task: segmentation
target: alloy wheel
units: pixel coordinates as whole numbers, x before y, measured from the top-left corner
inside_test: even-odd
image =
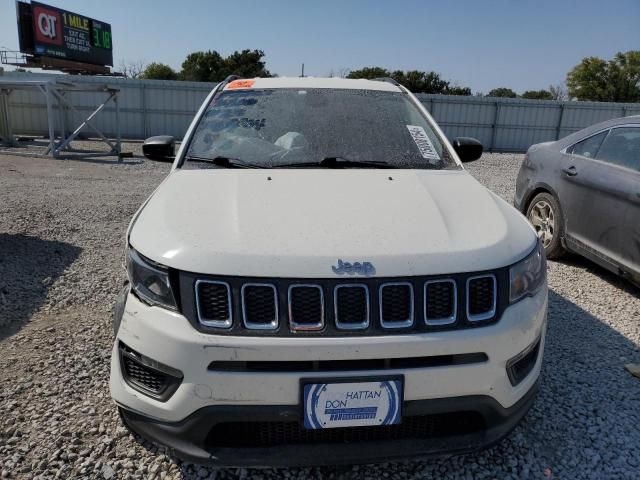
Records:
[[[543,200],[539,200],[531,209],[529,215],[529,219],[542,243],[545,248],[549,246],[553,239],[555,232],[554,213],[550,204]]]

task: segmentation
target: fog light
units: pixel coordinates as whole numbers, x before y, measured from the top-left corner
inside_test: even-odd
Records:
[[[511,359],[507,363],[507,374],[512,386],[518,385],[521,381],[525,379],[535,366],[540,348],[542,336],[540,336],[535,342],[526,349]]]
[[[142,355],[120,342],[119,345],[120,361],[123,377],[126,383],[132,388],[146,395],[161,401],[166,401],[176,391],[183,379],[183,375],[180,371]]]

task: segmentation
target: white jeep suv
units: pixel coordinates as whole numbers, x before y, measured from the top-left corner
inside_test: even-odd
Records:
[[[527,412],[535,397],[543,352],[547,305],[546,262],[535,232],[519,212],[479,184],[460,164],[479,157],[483,147],[474,139],[456,138],[451,145],[422,105],[409,91],[392,81],[301,78],[227,79],[211,92],[188,129],[169,175],[134,216],[128,231],[126,260],[129,281],[117,302],[110,388],[127,427],[192,462],[239,466],[271,466],[375,462],[400,458],[463,452],[482,448],[503,438]],[[157,159],[173,155],[172,137],[155,137],[145,142],[145,155]]]

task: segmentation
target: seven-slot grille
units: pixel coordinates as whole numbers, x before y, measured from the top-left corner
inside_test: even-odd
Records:
[[[297,280],[275,279],[258,283],[250,279],[231,278],[227,281],[194,279],[196,294],[196,321],[203,326],[234,334],[262,330],[266,333],[279,334],[320,331],[330,334],[340,335],[340,331],[353,334],[381,334],[386,330],[406,331],[410,329],[423,332],[435,328],[441,329],[466,328],[496,320],[498,316],[498,278],[493,274],[484,274],[432,279],[407,278],[402,281],[387,281],[375,279],[364,279],[351,283],[334,280],[320,280],[315,283]]]

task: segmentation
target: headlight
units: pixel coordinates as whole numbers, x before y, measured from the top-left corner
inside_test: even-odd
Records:
[[[169,279],[168,269],[141,256],[133,249],[129,247],[127,255],[127,270],[132,289],[141,299],[152,305],[156,305],[175,310],[177,309],[175,298],[172,291]]]
[[[510,303],[513,303],[527,296],[535,294],[542,286],[545,282],[546,276],[546,260],[543,246],[539,240],[536,247],[530,255],[510,268]]]

